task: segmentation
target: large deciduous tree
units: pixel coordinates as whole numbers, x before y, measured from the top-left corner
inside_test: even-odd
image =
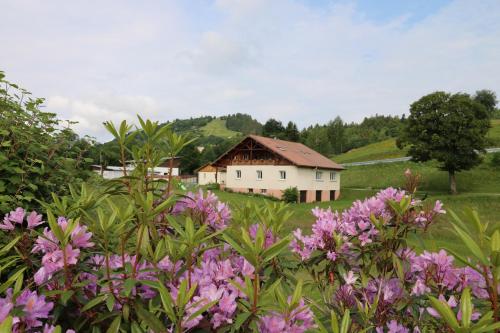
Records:
[[[440,164],[439,168],[449,173],[450,190],[452,194],[457,194],[456,179],[456,173],[465,170],[469,170],[481,162],[481,152],[483,152],[487,141],[486,134],[490,125],[489,113],[486,107],[466,94],[461,93],[453,94],[442,92],[435,92],[423,97],[411,105],[410,114],[406,122],[405,127],[398,139],[398,145],[401,149],[405,144],[409,146],[409,156],[416,161],[437,160]]]

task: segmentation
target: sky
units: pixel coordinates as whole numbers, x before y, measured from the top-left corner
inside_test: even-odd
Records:
[[[293,121],[301,128],[317,123],[325,123],[339,115],[345,121],[361,121],[364,117],[376,114],[400,115],[408,112],[409,105],[422,96],[436,90],[473,93],[480,89],[490,89],[500,95],[500,1],[496,0],[393,0],[224,0],[134,1],[0,0],[0,68],[11,82],[18,83],[38,97],[46,97],[45,110],[57,113],[60,118],[79,122],[73,127],[81,135],[90,135],[101,141],[110,139],[101,122],[108,120],[118,122],[125,119],[134,123],[137,114],[149,119],[161,121],[205,115],[216,116],[239,112],[250,114],[263,123],[272,116],[284,122]]]

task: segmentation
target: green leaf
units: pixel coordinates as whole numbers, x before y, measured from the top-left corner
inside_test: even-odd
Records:
[[[463,230],[455,225],[453,226],[455,230],[457,235],[460,237],[464,244],[471,252],[482,264],[487,265],[488,265],[488,262],[486,257],[477,243]]]
[[[118,333],[120,328],[121,322],[121,316],[117,316],[113,321],[107,330],[106,333]]]
[[[470,290],[469,288],[465,288],[462,292],[460,303],[460,307],[462,315],[461,321],[464,328],[469,328],[471,323],[472,309],[471,297]]]
[[[217,304],[218,300],[216,300],[206,304],[188,317],[187,321],[191,321],[192,320],[201,314],[206,311],[211,307],[216,304]],[[193,306],[194,306],[198,304],[193,304]]]
[[[496,229],[491,238],[491,252],[500,251],[500,231]]]
[[[350,317],[350,313],[349,309],[347,309],[344,314],[341,325],[340,329],[340,333],[348,333],[351,322]]]
[[[291,304],[291,305],[295,305],[299,303],[300,299],[302,296],[302,284],[303,284],[302,280],[299,280],[296,286],[292,297]]]
[[[166,328],[160,320],[153,314],[147,310],[142,307],[138,302],[135,307],[138,317],[148,325],[148,327],[156,333],[163,333],[168,332]]]
[[[246,320],[250,317],[251,313],[252,312],[243,312],[238,314],[233,325],[235,330],[238,330]]]
[[[172,298],[169,292],[165,286],[160,282],[159,281],[157,288],[159,292],[163,307],[167,315],[172,322],[176,322],[177,318],[176,319],[176,314],[174,308],[174,303]]]
[[[262,255],[264,262],[270,261],[271,260],[278,255],[284,250],[288,247],[289,242],[289,238],[287,237],[277,242],[265,250],[262,254]]]
[[[62,291],[61,297],[61,301],[63,305],[66,305],[68,300],[73,296],[74,292],[73,290],[67,290],[63,292]]]
[[[500,322],[496,322],[496,323],[491,324],[485,327],[484,327],[477,329],[473,329],[472,332],[475,333],[491,332],[495,332],[496,330],[500,329]]]
[[[105,301],[108,296],[109,295],[100,295],[87,303],[82,307],[81,311],[83,312],[88,310]]]
[[[339,322],[338,323],[338,318],[335,312],[332,309],[331,314],[331,324],[332,332],[335,333],[340,333]]]
[[[451,328],[456,331],[459,329],[459,325],[454,313],[453,312],[447,303],[437,299],[433,296],[429,296],[429,299],[433,308],[437,311],[446,322],[450,328]]]
[[[144,332],[140,326],[137,322],[133,321],[131,325],[131,332],[134,333],[144,333]]]
[[[20,269],[19,269],[8,278],[7,281],[0,286],[0,293],[2,293],[10,287],[14,282],[18,280],[19,277],[23,275],[23,273],[27,268],[28,267],[24,267]]]
[[[110,293],[106,299],[106,305],[108,309],[110,312],[114,310],[113,309],[115,304],[115,297],[111,294]]]
[[[0,333],[11,333],[12,331],[12,326],[13,318],[10,316],[8,316],[1,322],[0,327]]]
[[[19,240],[21,237],[22,236],[18,236],[15,238],[7,244],[0,249],[0,257],[7,253],[12,247],[16,245],[16,244]]]
[[[131,278],[129,278],[125,280],[123,287],[124,294],[127,298],[129,296],[132,290],[135,286],[136,284],[136,280]]]

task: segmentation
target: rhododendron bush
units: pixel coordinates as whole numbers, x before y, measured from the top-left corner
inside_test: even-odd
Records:
[[[297,230],[290,234],[285,229],[291,214],[286,205],[274,202],[259,206],[249,204],[231,209],[211,192],[196,191],[185,194],[173,180],[152,179],[147,172],[166,154],[164,140],[168,138],[168,155],[175,155],[186,139],[168,132],[168,128],[141,119],[141,132],[143,145],[132,149],[127,146],[132,130],[125,122],[117,129],[108,124],[123,151],[128,149],[135,159],[145,161],[144,165],[125,177],[91,188],[85,185],[64,197],[55,196],[43,203],[44,212],[27,211],[20,207],[4,216],[0,226],[0,332],[336,332],[491,332],[500,329],[498,304],[500,253],[500,231],[491,232],[473,212],[463,221],[452,212],[447,212],[439,201],[431,203],[419,200],[414,194],[415,186],[408,186],[407,190],[388,188],[342,212],[314,209],[312,213],[316,219],[310,231]],[[445,216],[455,218],[452,228],[464,249],[463,254],[442,250],[434,252],[414,248],[408,241],[410,235],[418,237]],[[408,173],[409,184],[416,178]]]

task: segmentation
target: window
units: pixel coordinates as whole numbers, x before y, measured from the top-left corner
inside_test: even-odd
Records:
[[[249,188],[248,191],[248,193],[253,193],[253,191],[254,193],[253,188]]]
[[[259,191],[263,194],[266,194],[267,192],[267,190],[266,189],[262,189]]]
[[[320,171],[316,171],[316,180],[321,180],[322,178],[322,172]]]
[[[241,179],[241,170],[236,170],[236,177],[237,179]]]
[[[282,170],[278,172],[280,172],[280,178],[281,180],[285,180],[286,178],[286,171]]]
[[[335,181],[336,179],[336,172],[332,171],[331,173],[330,171],[330,181]]]
[[[257,170],[257,179],[260,180],[261,180],[263,175],[262,170]]]

